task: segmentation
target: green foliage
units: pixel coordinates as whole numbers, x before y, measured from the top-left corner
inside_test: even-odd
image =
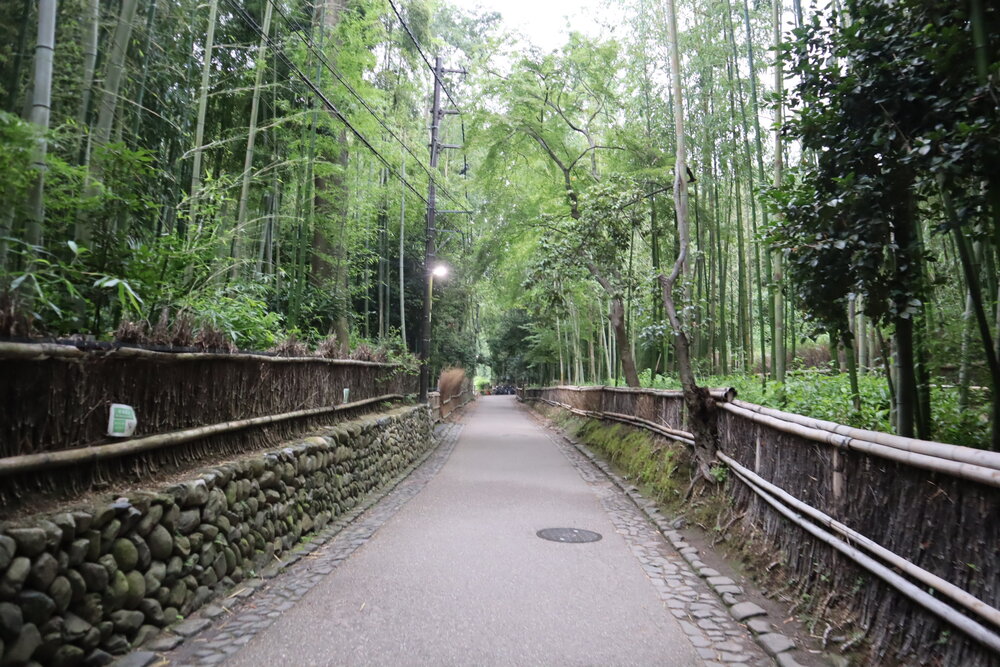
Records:
[[[919,266],[922,253],[912,232],[899,236],[916,210],[906,199],[934,197],[939,182],[947,183],[963,201],[963,220],[976,225],[988,208],[983,180],[996,172],[1000,151],[1000,125],[993,102],[1000,89],[980,87],[974,70],[966,62],[972,43],[966,5],[952,3],[898,2],[855,0],[847,3],[848,27],[843,27],[838,13],[816,14],[783,49],[797,82],[785,102],[799,111],[786,125],[784,133],[799,140],[816,160],[805,160],[787,186],[774,195],[781,218],[771,237],[789,252],[793,281],[808,312],[831,331],[845,331],[847,294],[864,295],[867,314],[879,319],[888,316],[908,318],[920,310],[925,292]],[[992,21],[998,20],[996,11],[988,13]]]
[[[501,314],[497,319],[492,330],[487,335],[487,341],[491,354],[491,363],[494,377],[499,381],[512,381],[518,383],[524,382],[529,376],[530,363],[527,356],[531,350],[531,338],[534,321],[524,309],[512,309]]]
[[[758,377],[741,374],[704,377],[704,386],[736,389],[741,400],[815,418],[864,429],[891,433],[890,410],[890,397],[884,377],[876,373],[862,375],[858,377],[861,400],[861,411],[854,411],[852,403],[849,375],[843,373],[831,374],[819,368],[799,371],[790,371],[784,384],[771,382],[763,385]],[[938,385],[932,388],[932,401],[935,406],[934,421],[934,437],[942,442],[978,448],[986,447],[989,441],[990,427],[985,404],[985,396],[980,397],[980,403],[972,409],[960,409],[957,387]],[[641,375],[644,387],[680,390],[681,386],[678,378],[658,376],[652,377],[648,370]]]
[[[280,314],[269,310],[264,299],[266,295],[264,289],[254,284],[239,284],[214,290],[208,290],[181,300],[179,304],[182,312],[189,311],[203,324],[208,324],[225,334],[238,348],[250,350],[264,350],[272,347],[279,339],[283,339],[282,318]]]
[[[31,160],[31,151],[36,134],[31,125],[12,114],[0,110],[0,183],[5,190],[4,197],[11,202],[23,200],[33,174],[30,168]]]

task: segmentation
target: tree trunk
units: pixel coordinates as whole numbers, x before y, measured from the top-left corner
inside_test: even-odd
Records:
[[[400,324],[400,334],[404,347],[406,346],[405,289],[405,274],[404,267],[405,250],[406,202],[406,187],[403,183],[401,186],[399,248],[399,302]],[[401,180],[406,181],[406,161],[405,156],[402,158],[401,173]]]
[[[311,268],[312,279],[316,286],[331,292],[333,297],[332,320],[330,330],[335,334],[343,352],[349,349],[349,302],[347,280],[346,234],[347,218],[347,191],[345,178],[348,162],[346,130],[340,130],[336,153],[319,156],[324,160],[338,165],[339,169],[331,177],[315,176],[315,198],[317,221],[314,229]],[[345,5],[344,0],[324,0],[321,8],[323,32],[332,31],[336,28]],[[333,230],[330,223],[335,223],[337,241],[331,240]]]
[[[87,10],[83,18],[83,67],[80,100],[75,121],[80,129],[87,127],[87,120],[89,112],[98,50],[100,19],[100,0],[88,0]]]
[[[149,65],[152,53],[153,30],[156,16],[157,0],[150,0],[146,18],[146,36],[143,48],[142,69],[139,81],[139,89],[134,103],[135,115],[129,139],[130,144],[133,148],[137,146],[140,136],[140,126],[144,108],[144,102],[147,84]]]
[[[689,279],[685,270],[689,248],[689,238],[686,148],[679,48],[677,33],[676,9],[674,0],[665,0],[668,40],[670,44],[670,54],[676,149],[674,184],[674,199],[678,230],[679,251],[672,272],[668,275],[660,274],[663,301],[674,336],[675,352],[689,419],[689,427],[694,437],[694,448],[698,468],[704,478],[709,481],[713,479],[710,472],[718,445],[718,439],[714,401],[707,390],[697,385],[691,363],[689,342],[679,318],[673,295],[673,291],[678,278]]]
[[[772,348],[774,357],[772,361],[773,377],[777,382],[784,382],[786,361],[783,288],[782,282],[783,274],[783,256],[779,250],[774,257],[772,278],[774,311]],[[783,88],[783,69],[780,55],[776,57],[774,86],[778,99],[775,109],[774,154],[774,188],[780,188],[783,180],[783,167],[781,133],[780,126],[782,122],[782,106],[780,98]],[[774,41],[776,53],[780,53],[782,39],[781,22],[782,4],[781,0],[773,0],[773,21]],[[852,389],[856,389],[857,377],[851,341],[845,341],[850,349],[849,364],[853,364]],[[859,398],[855,390],[856,409],[860,409]]]
[[[860,299],[855,302],[856,317],[855,339],[858,352],[858,359],[859,373],[866,374],[870,364],[868,326],[868,321],[864,313],[864,302]]]
[[[8,112],[14,114],[16,110],[18,97],[20,89],[21,70],[24,62],[24,53],[26,48],[28,33],[28,27],[32,0],[23,0],[22,16],[18,31],[17,43],[14,49],[14,62],[8,84],[7,96],[4,107]]]
[[[626,383],[630,387],[639,387],[640,383],[630,345],[625,319],[625,310],[623,300],[619,294],[610,298],[609,320],[613,329],[617,345],[618,353]]]
[[[561,385],[565,384],[564,361],[562,347],[562,337],[560,325],[560,319],[556,316],[556,345],[558,354],[559,370],[559,384]]]
[[[200,195],[203,154],[204,133],[207,107],[208,90],[210,85],[210,79],[214,46],[214,36],[217,16],[218,0],[211,0],[209,6],[209,14],[203,53],[202,75],[199,91],[198,106],[193,154],[189,212],[190,222],[194,222],[197,213],[196,198]]]
[[[904,295],[903,299],[896,302],[896,307],[900,314],[894,317],[896,349],[895,361],[896,373],[896,396],[897,434],[906,437],[914,437],[917,413],[917,402],[916,351],[914,345],[914,317],[905,311],[909,306],[909,295]],[[910,179],[899,179],[900,202],[894,217],[894,234],[898,248],[895,258],[896,279],[902,284],[915,284],[921,278],[916,268],[918,261],[914,228],[915,204],[914,195],[909,191]]]
[[[589,359],[590,381],[597,384],[598,380],[597,366],[595,354],[595,349],[593,335],[588,338],[589,355]]]
[[[853,343],[852,336],[842,332],[839,336],[845,350],[846,363],[848,371],[852,402],[852,406],[855,414],[859,414],[861,410],[861,399],[858,381],[858,366]]]

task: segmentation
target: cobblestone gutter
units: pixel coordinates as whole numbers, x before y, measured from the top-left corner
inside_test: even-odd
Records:
[[[49,665],[102,665],[158,634],[162,628],[201,607],[220,592],[267,569],[298,542],[346,514],[405,470],[433,444],[428,410],[423,406],[402,408],[325,428],[276,450],[245,456],[225,464],[192,473],[188,480],[159,491],[138,492],[100,504],[78,508],[0,528],[0,665],[39,663]]]

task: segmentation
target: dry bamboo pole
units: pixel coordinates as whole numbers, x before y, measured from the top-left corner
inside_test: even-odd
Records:
[[[802,416],[748,403],[735,399],[732,405],[757,413],[822,431],[836,434],[905,451],[993,469],[1000,470],[1000,453],[948,444],[902,437],[890,434],[850,427],[827,421]]]
[[[623,414],[610,412],[600,413],[606,418],[632,424],[650,430],[654,431],[669,438],[690,444],[694,442],[692,433],[660,425],[645,419]]]
[[[733,414],[767,426],[773,429],[815,441],[884,458],[927,470],[943,473],[995,487],[1000,487],[1000,471],[981,466],[914,452],[816,429],[756,412],[730,403],[720,403],[719,407]]]
[[[401,394],[387,394],[381,396],[338,405],[307,409],[280,414],[226,422],[169,433],[128,440],[123,442],[82,448],[0,458],[0,477],[40,470],[90,463],[184,443],[231,431],[293,419],[347,410],[385,401],[403,399]]]
[[[183,361],[227,360],[256,361],[271,363],[323,363],[335,365],[397,368],[402,365],[397,363],[373,362],[349,359],[331,359],[323,357],[286,357],[241,353],[180,353],[160,352],[138,348],[123,347],[110,349],[82,350],[72,345],[67,345],[48,343],[22,343],[0,342],[0,360],[42,360],[50,358],[67,358],[80,360],[89,355],[98,355],[104,357],[112,355],[121,358],[146,358],[160,362]]]
[[[674,390],[643,388],[600,386],[583,386],[561,385],[554,388],[565,390],[581,392],[596,391],[603,391],[625,393],[637,393],[676,399],[683,399],[683,390]],[[731,401],[736,394],[735,389],[729,388],[723,389],[713,389],[709,390],[711,396],[718,401]]]
[[[996,652],[1000,652],[1000,636],[976,621],[962,614],[851,545],[804,519],[761,488],[757,486],[748,478],[741,476],[737,470],[736,473],[750,489],[782,515],[820,540],[854,561],[859,565],[926,609]]]
[[[756,474],[725,453],[719,452],[717,456],[742,478],[746,478],[792,507],[861,546],[871,553],[883,559],[889,564],[943,594],[962,606],[1000,627],[1000,611],[951,583],[905,559],[819,510],[799,500],[787,492]]]

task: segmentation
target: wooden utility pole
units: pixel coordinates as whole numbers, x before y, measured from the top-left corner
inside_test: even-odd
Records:
[[[432,173],[428,185],[428,202],[426,220],[423,284],[424,291],[420,354],[419,401],[426,404],[428,398],[429,376],[429,363],[431,332],[432,275],[433,265],[436,255],[436,182]],[[443,114],[441,107],[441,81],[442,67],[441,56],[436,56],[434,68],[434,89],[431,115],[430,160],[430,167],[432,171],[437,168],[440,149],[439,134],[440,124]]]
[[[428,200],[425,238],[423,315],[421,326],[421,343],[419,351],[420,364],[419,389],[419,400],[423,403],[427,403],[429,382],[429,363],[431,335],[432,278],[436,256],[436,213],[436,181],[432,171],[437,169],[440,152],[442,148],[456,148],[456,146],[444,145],[439,142],[440,122],[445,115],[451,115],[460,113],[455,109],[441,109],[442,76],[447,73],[464,73],[464,70],[443,69],[441,57],[436,56],[433,73],[434,87],[431,116],[430,159],[430,168],[432,172],[428,185]]]

